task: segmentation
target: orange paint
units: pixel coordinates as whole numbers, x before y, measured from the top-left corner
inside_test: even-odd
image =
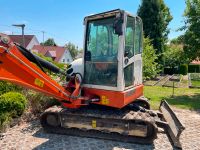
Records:
[[[139,97],[143,95],[143,85],[140,85],[133,88],[126,90],[122,92],[116,91],[102,90],[98,89],[86,88],[83,89],[84,93],[86,93],[88,94],[86,95],[91,97],[91,95],[102,98],[100,102],[95,102],[95,104],[104,105],[117,108],[122,108],[128,104],[132,103],[135,100]]]

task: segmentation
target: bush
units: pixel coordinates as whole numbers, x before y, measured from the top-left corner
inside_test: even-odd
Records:
[[[187,75],[188,71],[188,65],[186,64],[182,64],[181,66],[180,64],[179,73],[183,75]]]
[[[5,113],[0,113],[0,128],[1,130],[1,126],[7,123],[11,120],[11,117],[9,113],[7,112]]]
[[[143,78],[146,79],[154,78],[158,73],[160,70],[158,68],[158,63],[156,61],[158,57],[155,52],[155,48],[154,50],[152,43],[151,45],[151,40],[148,38],[144,38],[144,45],[142,58],[143,60]]]
[[[14,91],[18,92],[22,90],[22,87],[18,86],[8,82],[4,81],[0,81],[0,95],[6,93],[7,92]]]
[[[60,103],[55,99],[51,97],[45,95],[41,93],[33,91],[31,91],[31,90],[27,92],[26,95],[26,96],[29,101],[29,107],[32,113],[35,114],[43,112],[44,110],[54,105],[60,105]]]
[[[22,94],[15,92],[10,92],[6,93],[0,96],[0,114],[3,114],[8,113],[12,116],[10,117],[17,117],[21,115],[24,111],[26,107],[27,102],[26,98]]]

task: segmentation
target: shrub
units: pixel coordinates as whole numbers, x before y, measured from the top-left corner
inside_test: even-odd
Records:
[[[154,50],[152,43],[151,45],[151,40],[148,38],[144,38],[144,45],[142,58],[143,60],[143,75],[144,79],[148,79],[152,78],[156,76],[160,70],[158,68],[158,63],[156,61],[158,57],[155,52],[155,48]]]
[[[41,113],[42,112],[46,109],[54,105],[60,105],[60,103],[58,101],[51,97],[45,95],[41,93],[29,90],[26,94],[27,99],[29,100],[29,104],[28,104],[30,109],[33,114]]]
[[[6,93],[0,96],[0,109],[1,107],[0,112],[1,114],[6,113],[11,113],[9,114],[13,117],[21,116],[24,111],[26,107],[27,102],[26,98],[22,94],[15,92],[10,92]]]
[[[186,64],[182,64],[181,66],[180,64],[179,73],[183,75],[187,75],[188,71],[188,65]]]
[[[18,86],[8,82],[4,81],[0,81],[0,95],[6,93],[7,92],[14,91],[18,92],[22,90],[22,87]]]
[[[11,118],[11,117],[10,113],[6,112],[7,113],[0,113],[0,132],[3,126],[4,125],[10,122]]]

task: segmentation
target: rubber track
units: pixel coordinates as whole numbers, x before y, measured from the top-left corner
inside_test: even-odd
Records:
[[[144,122],[152,129],[146,134],[150,135],[146,138],[133,136],[118,134],[120,133],[108,132],[102,131],[73,128],[55,127],[48,126],[44,120],[45,117],[43,116],[50,114],[56,114],[63,113],[63,109],[56,107],[52,107],[44,112],[41,117],[41,123],[45,131],[49,133],[58,134],[63,134],[75,136],[85,137],[94,138],[98,138],[107,140],[111,140],[123,142],[137,143],[144,144],[151,144],[156,137],[157,139],[157,126],[156,126],[154,118],[152,117],[147,113],[137,112],[129,111],[124,115],[123,119],[126,119],[135,120],[135,122]],[[83,109],[80,111],[80,114],[84,113],[81,111],[83,110],[90,115],[91,115],[91,111],[95,111],[93,110]],[[121,116],[118,114],[122,112],[113,113],[113,111],[110,112],[114,114],[112,116],[113,118]],[[99,113],[98,112],[98,110],[95,110],[96,112],[92,112],[97,114],[97,116],[101,116],[101,114]],[[68,114],[70,111],[65,109],[64,111],[67,111]],[[109,111],[105,110],[106,112],[110,113]],[[102,109],[101,111],[100,112],[102,113]],[[106,117],[106,115],[103,116]]]

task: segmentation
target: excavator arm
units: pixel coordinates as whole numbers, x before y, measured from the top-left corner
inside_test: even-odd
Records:
[[[43,93],[50,96],[54,97],[62,103],[65,107],[72,108],[77,108],[84,104],[83,103],[83,98],[80,97],[80,90],[81,90],[79,81],[77,77],[71,77],[68,88],[69,89],[73,86],[73,90],[67,90],[55,81],[43,71],[42,66],[43,66],[48,69],[50,69],[54,72],[59,73],[63,73],[61,70],[52,64],[41,59],[22,47],[13,43],[8,36],[4,34],[0,34],[0,80],[8,81],[22,86],[26,88],[35,90]]]

